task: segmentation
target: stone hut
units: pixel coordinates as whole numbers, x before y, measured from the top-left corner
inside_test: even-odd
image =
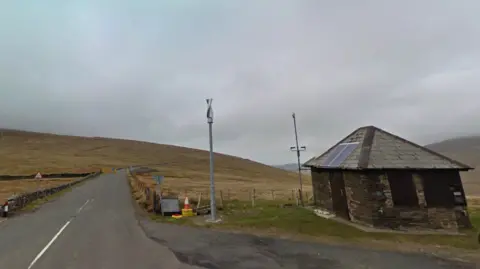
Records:
[[[467,210],[467,203],[459,172],[474,169],[466,165],[395,135],[373,126],[366,126],[356,130],[326,151],[325,153],[306,162],[303,166],[311,168],[314,199],[316,206],[327,210],[347,220],[372,227],[408,230],[419,229],[439,229],[456,231],[460,229],[472,227]]]

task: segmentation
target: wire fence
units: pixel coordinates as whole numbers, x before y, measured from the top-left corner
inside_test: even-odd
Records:
[[[313,200],[313,195],[311,191],[304,191],[302,192],[298,189],[270,189],[272,190],[253,188],[244,188],[239,189],[225,188],[215,190],[215,197],[218,207],[225,207],[230,202],[242,202],[250,204],[253,208],[264,201],[268,201],[271,203],[285,204],[285,203],[298,205],[311,203]],[[151,185],[147,184],[141,180],[134,174],[129,174],[132,187],[140,196],[135,198],[149,211],[159,212],[160,199],[165,198],[177,198],[182,204],[188,196],[189,203],[197,207],[205,206],[210,204],[210,188],[198,189],[163,187],[160,185]]]
[[[234,201],[232,200],[243,201],[262,200],[284,202],[295,202],[300,199],[300,193],[299,189],[272,189],[270,190],[254,188],[248,188],[238,189],[224,188],[215,190],[215,198],[226,201]],[[169,188],[165,187],[161,189],[163,194],[176,194],[180,199],[184,199],[187,197],[190,199],[195,199],[200,196],[204,199],[210,199],[210,191],[208,188],[204,189],[196,189],[196,190],[177,188]],[[312,198],[311,192],[305,190],[302,194],[302,198],[306,200],[311,200]]]

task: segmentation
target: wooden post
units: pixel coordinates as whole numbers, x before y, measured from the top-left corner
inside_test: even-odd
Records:
[[[157,191],[153,190],[152,199],[153,197],[153,210],[155,214],[157,211],[157,197],[156,192]]]
[[[252,199],[252,207],[255,207],[255,188],[253,188],[251,197]]]
[[[275,200],[275,194],[274,190],[271,191],[272,195],[272,200]]]
[[[222,208],[224,208],[224,205],[223,192],[224,191],[220,190],[220,199]]]
[[[302,205],[304,204],[301,202],[304,202],[300,199],[302,199],[302,193],[300,189],[298,189],[298,200],[297,205],[303,204]]]
[[[294,190],[294,195],[295,199],[294,199],[297,206],[299,205],[298,191]]]
[[[202,195],[202,191],[201,193],[200,191],[197,204],[197,211],[199,207],[200,207]]]

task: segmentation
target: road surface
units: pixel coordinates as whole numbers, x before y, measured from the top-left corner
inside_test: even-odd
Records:
[[[336,246],[317,243],[301,242],[243,234],[216,231],[209,229],[201,229],[148,221],[144,219],[140,223],[150,237],[172,250],[182,262],[196,265],[211,269],[294,269],[401,269],[409,268],[434,269],[471,269],[480,268],[474,265],[461,262],[454,262],[418,254],[410,254],[387,251],[381,251],[364,248],[345,246]]]
[[[56,200],[43,205],[39,210],[12,218],[0,223],[0,269],[83,269],[87,268],[98,269],[157,269],[161,268],[170,269],[204,268],[213,269],[288,268],[292,269],[403,268],[477,268],[472,265],[444,261],[420,255],[405,254],[299,242],[246,235],[233,234],[204,229],[156,223],[142,217],[138,219],[124,172],[116,174],[103,175],[76,187]]]
[[[54,268],[71,269],[81,269],[90,268],[94,269],[151,268],[194,268],[189,266],[182,265],[171,251],[146,237],[135,217],[130,191],[125,176],[125,172],[117,174],[103,175],[76,187],[56,200],[43,205],[40,209],[32,213],[27,213],[7,220],[0,223],[0,268],[11,269],[50,269]]]

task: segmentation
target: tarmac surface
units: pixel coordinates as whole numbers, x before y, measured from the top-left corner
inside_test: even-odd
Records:
[[[205,229],[153,222],[140,214],[138,206],[133,202],[125,172],[114,174],[104,175],[91,179],[52,201],[43,205],[36,212],[25,213],[6,219],[0,219],[0,268],[17,269],[50,269],[54,268],[71,269],[121,269],[125,268],[138,269],[162,268],[171,269],[206,268],[211,269],[292,268],[310,269],[369,268],[420,268],[424,269],[445,268],[478,268],[474,265],[443,260],[423,255],[389,252],[313,243],[300,242],[241,234],[236,234]]]
[[[394,269],[417,268],[428,269],[441,268],[470,269],[477,268],[477,265],[445,260],[420,254],[410,254],[385,251],[379,251],[355,247],[329,245],[325,244],[301,242],[242,234],[215,231],[210,229],[180,226],[172,224],[156,223],[142,219],[141,224],[149,236],[156,241],[172,250],[182,262],[211,269],[275,269],[279,268],[298,269],[359,269],[363,268],[374,269]]]
[[[168,269],[177,268],[195,268],[181,264],[172,252],[167,248],[147,238],[138,224],[135,213],[128,184],[123,171],[119,173],[103,175],[89,180],[53,201],[43,205],[35,212],[22,214],[8,219],[0,223],[0,268],[11,269],[50,269],[54,268],[71,269],[100,268],[104,269],[137,268],[153,269],[164,268]]]

